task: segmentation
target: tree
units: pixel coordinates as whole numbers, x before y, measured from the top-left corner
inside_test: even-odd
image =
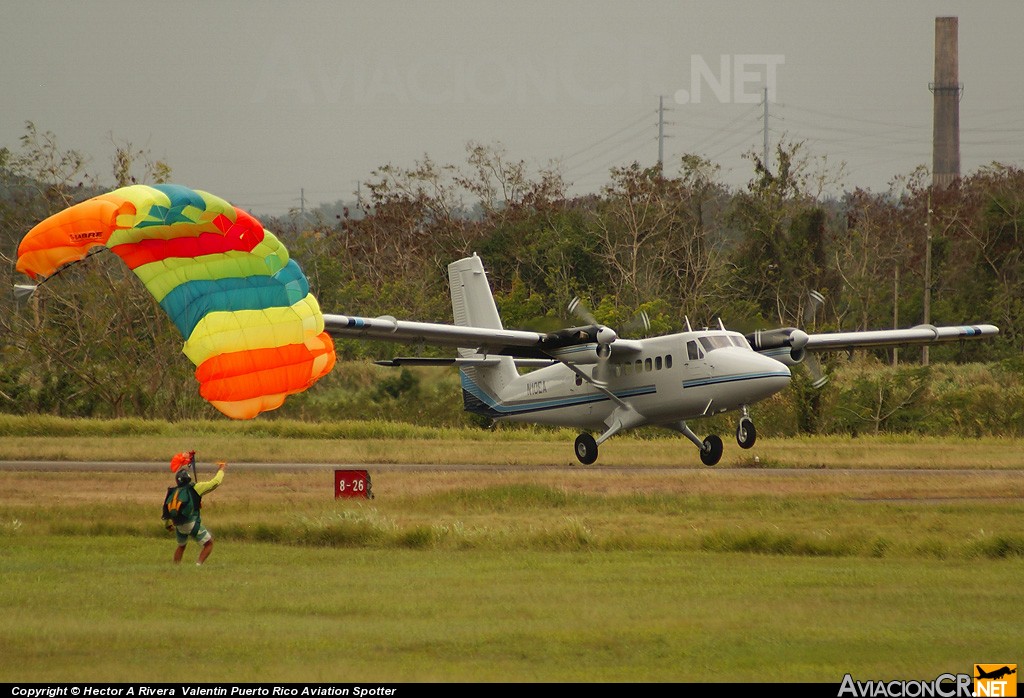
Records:
[[[557,167],[552,164],[539,170],[536,177],[532,177],[524,160],[510,161],[504,147],[499,144],[487,146],[471,141],[466,146],[470,174],[461,174],[456,181],[470,194],[476,198],[488,218],[501,218],[525,209],[536,210],[556,205],[566,198],[566,184]]]
[[[171,181],[172,169],[166,161],[160,160],[153,160],[148,150],[135,147],[130,141],[123,142],[116,140],[111,134],[111,141],[114,147],[114,153],[112,157],[112,165],[114,180],[118,187],[128,186],[132,184],[152,182],[158,184],[166,183]],[[142,167],[142,172],[136,172],[137,167]]]
[[[15,305],[9,294],[0,294],[0,322],[5,362],[4,381],[18,390],[1,390],[9,396],[15,391],[21,404],[0,407],[15,410],[30,409],[60,414],[116,416],[189,416],[207,409],[194,391],[179,391],[178,386],[193,381],[191,364],[180,355],[181,337],[139,281],[122,263],[102,252],[61,270],[39,286],[28,305]],[[62,149],[53,133],[39,131],[30,121],[18,152],[4,151],[0,169],[6,195],[0,207],[0,217],[12,251],[20,239],[39,220],[98,192],[97,179],[85,171],[86,159],[78,151]],[[126,146],[117,148],[113,160],[129,170],[136,160],[148,162],[147,152]],[[3,264],[5,283],[14,283],[14,255]],[[169,166],[145,167],[142,172],[170,174]]]
[[[947,224],[949,243],[956,253],[951,254],[946,276],[951,291],[949,299],[956,302],[956,310],[965,313],[984,307],[1001,329],[1002,343],[1015,354],[1024,349],[1024,169],[994,163],[961,180],[954,199],[940,209]]]
[[[749,299],[760,323],[794,325],[802,324],[810,290],[828,285],[830,276],[827,233],[828,214],[821,199],[826,175],[816,175],[810,171],[810,160],[803,154],[803,144],[782,142],[776,148],[777,171],[770,171],[755,153],[747,153],[755,168],[755,175],[744,191],[736,193],[728,219],[742,236],[734,257],[734,290],[740,297]]]
[[[911,270],[906,261],[915,253],[912,235],[900,214],[898,199],[891,193],[877,194],[858,188],[844,196],[845,226],[835,235],[833,250],[836,270],[843,283],[841,297],[836,298],[833,306],[837,316],[837,325],[859,330],[875,329],[897,324],[901,316],[907,317],[897,309],[901,295],[911,283]]]
[[[672,321],[678,326],[685,316],[706,315],[718,304],[719,289],[716,284],[722,245],[719,229],[708,222],[708,209],[723,189],[716,181],[718,167],[698,156],[688,155],[682,158],[678,177],[664,177],[659,167],[641,168],[638,163],[614,169],[593,218],[593,226],[600,239],[598,255],[608,272],[609,280],[605,293],[620,308],[639,308],[646,304],[659,301],[674,310]]]

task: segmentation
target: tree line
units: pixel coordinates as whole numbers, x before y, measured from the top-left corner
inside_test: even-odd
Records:
[[[324,311],[445,322],[451,319],[446,269],[448,262],[474,252],[484,259],[506,326],[544,330],[580,322],[564,312],[570,298],[581,296],[600,321],[624,329],[641,309],[651,318],[650,334],[718,323],[742,331],[794,325],[817,331],[875,329],[919,324],[927,319],[933,324],[994,323],[1003,331],[995,341],[932,348],[932,361],[963,362],[1019,361],[1024,323],[1021,239],[1024,228],[1024,170],[999,162],[967,174],[949,188],[934,188],[924,167],[896,178],[885,192],[846,187],[842,196],[833,194],[842,183],[797,141],[778,144],[770,166],[750,152],[750,182],[738,188],[722,184],[718,164],[691,154],[664,168],[632,164],[611,169],[600,192],[574,197],[556,164],[534,167],[495,144],[468,143],[462,164],[441,164],[426,156],[409,166],[382,165],[366,178],[364,200],[302,216],[260,217],[266,227],[280,237],[305,271]],[[0,308],[0,411],[73,415],[189,417],[216,415],[196,394],[191,365],[180,353],[181,339],[139,282],[112,255],[100,253],[62,272],[25,304],[4,292]],[[93,175],[81,153],[61,147],[54,135],[28,124],[18,147],[0,149],[0,239],[6,287],[25,281],[13,271],[17,244],[33,224],[56,211],[117,185],[171,181],[172,168],[129,143],[111,141],[110,171]],[[339,358],[357,360],[393,354],[396,348],[368,342],[338,341]],[[899,362],[919,362],[920,351],[902,350]],[[879,363],[893,363],[896,354],[875,352]],[[808,301],[811,290],[826,298],[821,306]],[[320,417],[306,400],[302,415]],[[429,354],[435,349],[415,346],[411,351]]]

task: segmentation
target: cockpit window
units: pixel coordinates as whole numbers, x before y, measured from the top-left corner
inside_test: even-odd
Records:
[[[696,360],[702,358],[700,350],[697,345],[696,341],[687,341],[687,352],[689,360]]]
[[[732,343],[728,336],[718,335],[711,336],[700,337],[699,341],[708,352],[718,348],[732,346]]]

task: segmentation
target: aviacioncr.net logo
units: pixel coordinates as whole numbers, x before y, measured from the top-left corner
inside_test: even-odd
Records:
[[[875,680],[865,681],[857,681],[849,674],[845,674],[838,693],[838,698],[846,696],[857,698],[967,698],[973,697],[972,686],[972,676],[968,674],[953,674],[945,673],[930,681],[910,681],[902,680],[880,681]]]
[[[719,103],[758,103],[762,101],[765,88],[769,102],[776,102],[778,73],[778,66],[785,64],[785,56],[775,54],[724,54],[719,57],[717,74],[701,55],[690,55],[690,84],[688,89],[680,89],[675,92],[674,99],[679,104],[697,104],[703,101],[703,86],[707,86]]]

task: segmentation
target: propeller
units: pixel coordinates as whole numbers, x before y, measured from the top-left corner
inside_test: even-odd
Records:
[[[610,352],[609,345],[618,338],[618,334],[612,329],[603,324],[599,323],[581,299],[577,296],[572,299],[568,306],[568,311],[581,319],[589,325],[594,326],[596,330],[595,340],[599,346],[598,352],[600,355],[602,346],[607,347]]]
[[[600,332],[605,331],[614,334],[616,339],[620,335],[599,322],[579,296],[573,298],[568,305],[568,311],[590,325],[598,327]],[[645,310],[640,310],[635,317],[621,328],[621,335],[649,332],[651,327],[649,316]]]
[[[814,389],[821,389],[829,380],[825,374],[816,353],[810,352],[805,355],[804,361],[812,380],[811,384]],[[814,323],[818,310],[824,305],[825,299],[823,295],[815,290],[810,290],[808,302],[804,309],[804,326],[809,327]],[[804,342],[801,348],[806,345],[807,339],[806,333],[801,332],[804,337]]]
[[[805,350],[810,336],[803,330],[791,327],[768,330],[759,330],[746,335],[746,339],[756,351],[775,350],[776,354],[780,349],[789,355],[784,362],[791,365],[799,363],[805,365],[811,376],[811,386],[816,389],[821,388],[828,380],[816,355]],[[816,291],[810,291],[808,304],[804,308],[804,318],[805,326],[812,325],[817,311],[825,301],[824,296]]]
[[[636,316],[622,328],[622,334],[633,334],[638,333],[645,334],[649,332],[651,328],[649,316],[645,310],[640,310]]]
[[[824,305],[825,299],[823,295],[816,290],[811,290],[808,295],[808,302],[804,308],[804,323],[805,327],[814,324],[818,310]]]
[[[584,302],[577,296],[572,299],[567,307],[568,312],[576,316],[596,329],[594,336],[597,346],[596,350],[598,361],[594,368],[592,376],[595,382],[601,384],[608,384],[610,365],[608,360],[611,355],[611,344],[618,339],[618,334],[611,328],[598,322]]]

